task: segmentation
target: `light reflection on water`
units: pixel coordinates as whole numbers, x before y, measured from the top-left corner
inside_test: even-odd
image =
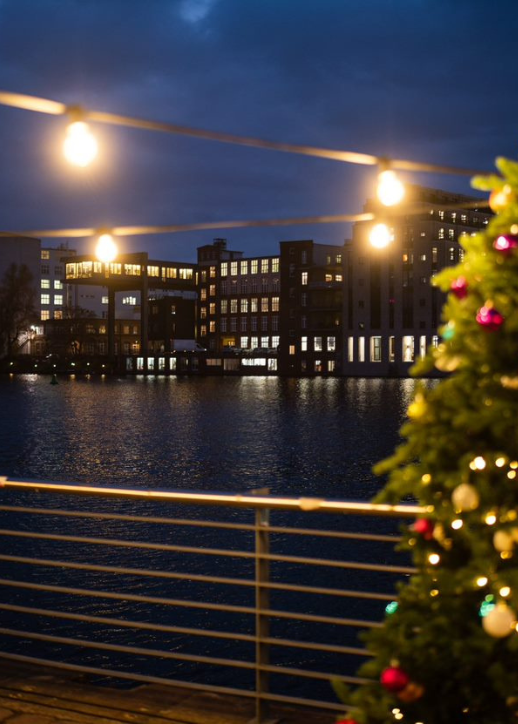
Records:
[[[414,380],[354,379],[205,378],[141,377],[124,379],[62,378],[57,386],[50,385],[48,377],[26,376],[0,379],[2,414],[0,421],[0,474],[46,480],[86,482],[95,485],[124,485],[132,487],[240,491],[269,486],[274,494],[306,494],[353,498],[369,498],[379,485],[371,473],[372,464],[390,454],[398,440],[398,431],[416,384]]]

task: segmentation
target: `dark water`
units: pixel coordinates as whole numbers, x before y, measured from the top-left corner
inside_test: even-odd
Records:
[[[230,378],[61,378],[58,385],[50,386],[48,376],[0,377],[0,474],[15,478],[78,482],[103,486],[241,492],[268,486],[273,494],[368,500],[382,485],[371,473],[372,464],[391,453],[416,383],[410,380]],[[79,571],[70,571],[1,562],[0,577],[123,593],[120,601],[25,591],[0,585],[0,600],[27,606],[46,606],[75,613],[253,634],[253,616],[143,604],[124,600],[124,592],[253,607],[255,591],[197,583]],[[254,579],[253,562],[166,553],[1,537],[2,546],[11,554],[143,568]],[[1,527],[73,534],[245,550],[253,549],[253,536],[179,526],[171,527],[110,521],[74,520],[4,513],[0,518]],[[188,641],[177,635],[105,627],[84,622],[62,622],[37,616],[20,617],[3,611],[3,625],[26,630],[194,654],[253,660],[253,645],[201,638]],[[181,662],[81,650],[76,646],[58,646],[3,637],[0,642],[2,649],[78,663],[229,686],[253,686],[253,675]],[[363,546],[346,541],[329,543],[316,537],[271,535],[272,553],[391,563],[394,554],[390,543]],[[289,564],[273,563],[271,580],[335,588],[393,591],[394,581],[370,574]],[[272,592],[271,609],[378,620],[385,603]],[[273,619],[272,636],[357,646],[356,630]],[[165,511],[145,502],[108,503],[108,511],[142,515],[172,515],[185,518],[254,522],[249,513],[191,508]],[[330,671],[354,671],[358,662],[301,650],[279,649],[271,656],[274,664]],[[278,514],[271,523],[337,530],[380,531],[373,519],[343,521],[343,517]],[[281,693],[333,699],[327,682],[310,683],[281,676],[271,686]],[[3,502],[88,510],[92,500],[65,500],[3,493]]]
[[[61,481],[77,481],[100,485],[205,490],[242,491],[269,485],[273,494],[316,495],[338,498],[368,499],[379,485],[370,472],[373,463],[389,454],[398,440],[398,431],[416,382],[409,380],[230,378],[154,378],[108,379],[62,378],[57,386],[49,385],[49,377],[25,376],[0,378],[0,474],[14,477]]]

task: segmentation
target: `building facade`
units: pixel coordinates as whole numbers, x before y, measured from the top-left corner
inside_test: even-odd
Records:
[[[405,203],[389,221],[394,240],[384,249],[376,249],[367,241],[373,222],[360,222],[355,225],[352,240],[345,251],[343,333],[343,374],[355,376],[407,376],[410,367],[418,357],[424,356],[429,345],[438,345],[438,332],[445,295],[432,284],[437,272],[462,260],[464,251],[459,242],[464,235],[473,235],[485,227],[491,215],[481,199],[479,209],[475,198],[416,186],[408,187]],[[378,212],[380,208],[370,201],[364,210]]]

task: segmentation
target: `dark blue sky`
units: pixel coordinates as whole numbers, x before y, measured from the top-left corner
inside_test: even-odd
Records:
[[[111,112],[263,138],[474,168],[492,168],[497,155],[518,156],[518,65],[516,58],[518,11],[515,0],[161,0],[0,0],[0,89],[41,96]],[[111,126],[94,127],[102,148],[99,160],[87,170],[71,169],[60,158],[65,119],[0,106],[2,162],[0,205],[2,229],[18,229],[188,223],[247,218],[259,219],[359,212],[374,183],[374,169]],[[224,235],[231,247],[249,254],[276,254],[280,239],[312,238],[321,243],[341,243],[351,231],[343,224],[205,232],[123,239],[128,250],[147,249],[153,257],[194,260],[196,247]],[[469,193],[469,180],[450,176],[406,175],[407,180]],[[86,251],[87,243],[72,245]]]

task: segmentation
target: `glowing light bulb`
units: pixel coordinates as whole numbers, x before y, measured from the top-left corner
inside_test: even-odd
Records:
[[[490,512],[488,513],[487,513],[484,520],[487,525],[493,525],[497,522],[497,517],[495,513],[494,512]]]
[[[428,560],[431,565],[437,565],[440,561],[440,557],[438,554],[434,553],[428,556]]]
[[[452,521],[451,526],[454,530],[459,530],[463,525],[463,521],[460,519],[456,519]]]
[[[476,585],[479,587],[484,587],[488,582],[488,578],[484,576],[480,576],[480,577],[476,579]]]
[[[379,201],[386,206],[392,206],[397,204],[403,199],[405,192],[404,186],[393,170],[386,170],[379,173],[378,179],[377,194]]]
[[[106,233],[99,236],[95,251],[97,258],[104,263],[108,263],[112,261],[116,258],[118,250],[116,245],[111,235]]]
[[[506,462],[506,460],[504,457],[500,457],[496,459],[495,463],[496,467],[498,467],[499,468],[504,466]]]
[[[386,224],[380,223],[373,226],[370,232],[369,236],[369,240],[372,246],[376,248],[385,248],[392,241],[393,237],[390,230]]]
[[[511,588],[508,586],[502,586],[504,587],[500,588],[499,593],[503,598],[508,597],[511,593]]]
[[[66,138],[63,147],[64,155],[69,162],[80,167],[84,167],[90,164],[96,156],[98,151],[97,141],[91,133],[87,124],[81,121],[76,121],[68,125]]]

